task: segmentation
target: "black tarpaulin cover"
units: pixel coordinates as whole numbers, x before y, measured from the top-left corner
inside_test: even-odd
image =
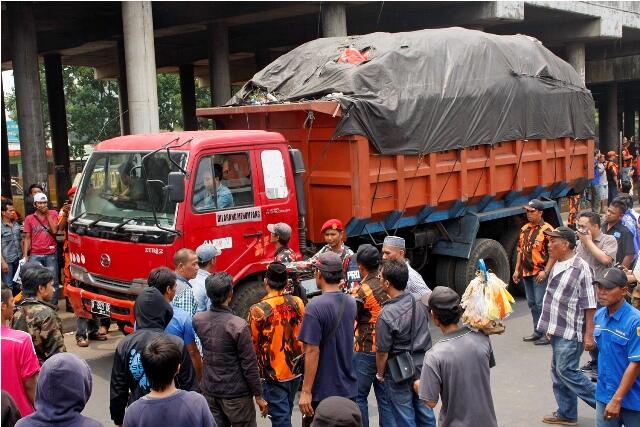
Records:
[[[572,66],[556,56],[535,39],[523,35],[503,36],[455,27],[400,33],[376,33],[359,36],[324,38],[308,42],[280,57],[255,75],[226,105],[249,104],[255,91],[268,93],[268,100],[295,101],[319,99],[331,94],[341,105],[343,116],[335,132],[335,137],[354,134],[365,135],[382,154],[409,154],[424,153],[517,139],[570,137],[594,138],[594,103],[590,92]],[[358,64],[337,62],[347,46],[368,54],[369,60]]]

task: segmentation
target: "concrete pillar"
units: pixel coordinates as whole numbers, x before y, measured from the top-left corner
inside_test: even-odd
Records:
[[[227,26],[221,23],[213,23],[208,26],[208,41],[210,82],[211,98],[213,106],[220,106],[225,104],[231,97],[231,89],[229,63],[229,53],[228,30]]]
[[[322,35],[324,37],[343,37],[347,36],[346,9],[344,3],[330,2],[323,2],[321,6],[321,13]]]
[[[623,135],[629,138],[634,136],[635,130],[635,114],[633,101],[632,96],[632,92],[629,88],[628,90],[624,91],[623,107],[623,116],[624,128]]]
[[[39,183],[49,194],[46,148],[44,137],[42,105],[41,101],[39,72],[35,23],[33,12],[33,2],[10,2],[6,4],[11,33],[14,79],[21,151],[23,188],[27,188],[30,184]]]
[[[53,154],[57,204],[59,207],[66,199],[66,194],[71,185],[70,172],[70,157],[67,128],[66,111],[61,56],[57,53],[52,53],[44,56],[46,85],[47,89],[51,135]]]
[[[117,46],[118,52],[118,80],[119,102],[119,114],[121,135],[130,135],[130,129],[128,99],[127,83],[124,41],[120,39]]]
[[[196,105],[195,89],[194,70],[194,66],[191,64],[183,64],[179,66],[180,80],[180,86],[182,106],[183,124],[183,129],[191,131],[199,129],[198,128],[197,118],[195,113]]]
[[[567,55],[568,61],[580,75],[582,79],[582,82],[585,82],[585,43],[570,43],[567,47]]]
[[[8,137],[6,125],[6,119],[3,89],[0,84],[1,102],[1,162],[2,166],[1,171],[1,195],[8,198],[12,198],[11,187],[11,179],[10,162],[8,146]]]
[[[130,130],[132,134],[149,133],[157,133],[159,129],[159,120],[154,43],[154,39],[151,1],[122,1],[122,13],[127,86],[129,113]]]
[[[618,116],[617,83],[613,82],[607,84],[606,88],[605,101],[606,106],[604,119],[602,124],[604,127],[604,148],[600,149],[605,152],[612,150],[617,152],[619,149],[619,139]],[[601,141],[601,148],[603,145]]]

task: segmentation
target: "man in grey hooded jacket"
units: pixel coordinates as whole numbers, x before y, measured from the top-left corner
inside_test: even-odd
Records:
[[[42,366],[38,380],[35,404],[35,412],[17,422],[16,427],[43,427],[48,426],[83,427],[98,427],[103,425],[99,422],[81,414],[92,393],[92,383],[91,370],[85,361],[70,353],[58,353],[45,361]]]

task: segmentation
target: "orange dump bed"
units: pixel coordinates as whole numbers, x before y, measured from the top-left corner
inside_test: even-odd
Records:
[[[247,129],[280,132],[296,148],[302,152],[306,168],[304,183],[308,211],[307,224],[310,240],[322,243],[319,231],[323,222],[330,218],[340,218],[347,226],[347,235],[356,235],[376,231],[376,224],[393,227],[436,221],[464,215],[468,212],[485,212],[536,197],[561,197],[581,189],[593,175],[594,140],[576,140],[569,138],[505,141],[491,146],[486,145],[419,155],[380,155],[364,136],[354,135],[331,140],[342,111],[336,101],[314,101],[299,103],[198,109],[197,116],[215,119],[218,129]]]

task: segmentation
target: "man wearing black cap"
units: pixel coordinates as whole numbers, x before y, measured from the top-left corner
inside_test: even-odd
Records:
[[[600,350],[596,394],[596,427],[621,426],[640,426],[640,384],[638,380],[640,373],[640,312],[624,300],[628,291],[627,276],[622,270],[612,268],[605,271],[603,275],[596,278],[598,300],[603,307],[597,311],[594,317],[595,330],[594,334],[597,345]]]
[[[352,401],[343,397],[334,396],[324,399],[318,406],[312,427],[362,427],[362,417],[358,406]],[[386,427],[386,424],[379,424]]]
[[[300,298],[285,294],[285,287],[288,279],[285,265],[279,262],[274,262],[268,265],[264,282],[267,294],[261,301],[251,307],[249,311],[249,323],[251,330],[254,347],[258,361],[258,366],[262,380],[263,396],[268,403],[268,412],[271,417],[271,421],[274,426],[291,426],[291,417],[295,395],[298,390],[301,377],[291,371],[294,364],[294,359],[302,354],[303,350],[302,344],[297,338],[304,313],[304,306]]]
[[[380,254],[377,248],[370,244],[364,244],[359,246],[356,257],[357,264],[362,278],[360,285],[353,289],[352,294],[356,298],[357,309],[354,362],[358,379],[358,393],[356,400],[362,414],[363,426],[369,427],[368,406],[368,397],[372,384],[374,388],[379,414],[379,424],[386,427],[392,427],[396,425],[388,404],[385,384],[376,380],[376,346],[375,325],[383,303],[389,299],[389,295],[383,290],[378,275],[380,259]]]
[[[540,317],[548,273],[553,265],[553,261],[549,262],[548,245],[549,239],[543,232],[554,229],[551,225],[545,222],[543,218],[544,205],[539,199],[533,199],[524,206],[528,222],[522,227],[520,232],[516,264],[512,279],[517,285],[521,280],[524,286],[527,303],[533,317],[533,333],[529,336],[523,337],[523,341],[532,342],[537,345],[549,344],[548,339],[536,329],[537,324]]]
[[[429,308],[434,322],[445,336],[426,353],[419,383],[415,385],[421,399],[431,408],[435,407],[441,395],[442,402],[438,423],[439,427],[456,426],[470,426],[474,425],[486,427],[497,426],[496,417],[492,397],[490,379],[490,368],[495,365],[490,338],[483,333],[471,331],[467,326],[459,328],[458,323],[463,312],[458,294],[448,287],[437,286],[429,298],[422,298],[421,302]]]
[[[339,287],[342,280],[343,263],[339,255],[331,251],[320,254],[316,259],[314,264],[316,281],[323,294],[313,298],[306,308],[298,339],[304,343],[305,355],[304,378],[299,400],[300,411],[303,415],[303,425],[308,426],[312,421],[315,409],[324,398],[331,396],[339,396],[354,400],[357,394],[357,379],[353,367],[353,354],[354,324],[356,317],[356,302],[352,297],[341,292]]]
[[[590,351],[595,348],[593,333],[593,317],[596,307],[595,288],[593,284],[591,268],[586,262],[575,255],[576,239],[576,232],[566,227],[562,226],[553,230],[544,232],[550,237],[549,256],[556,260],[549,276],[547,287],[543,302],[543,310],[537,326],[538,330],[550,336],[551,344],[553,350],[551,368],[553,387],[558,409],[550,415],[544,417],[542,421],[549,424],[577,425],[577,397],[595,409],[595,386],[579,369],[580,356],[584,350]]]

